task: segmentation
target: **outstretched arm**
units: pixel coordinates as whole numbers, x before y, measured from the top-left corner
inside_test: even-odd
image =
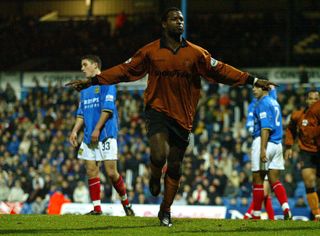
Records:
[[[142,48],[131,58],[122,64],[120,64],[109,69],[103,71],[98,75],[92,78],[83,80],[77,80],[69,82],[65,85],[73,88],[79,91],[88,87],[92,85],[111,84],[116,84],[122,82],[129,82],[138,80],[142,78],[146,75],[148,66],[147,62],[146,64],[145,54]]]
[[[278,86],[274,83],[267,80],[260,79],[256,78],[248,73],[240,70],[230,65],[226,64],[211,57],[211,54],[206,51],[204,51],[199,58],[197,65],[199,73],[206,79],[209,81],[214,82],[235,86],[248,84],[252,85],[256,85],[260,87],[269,89],[271,85]]]

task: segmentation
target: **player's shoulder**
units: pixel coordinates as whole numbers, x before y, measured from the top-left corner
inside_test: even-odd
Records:
[[[186,41],[187,45],[192,49],[197,52],[201,54],[209,54],[209,52],[205,49],[200,46],[193,43],[189,41]]]
[[[111,92],[109,91],[115,92],[116,90],[116,85],[112,84],[113,85],[101,85],[100,88],[102,92]]]
[[[275,98],[269,94],[266,96],[268,101],[272,106],[276,106],[279,105],[279,104],[276,98]]]
[[[296,110],[292,112],[291,117],[292,120],[296,120],[296,121],[300,119],[303,115],[305,111],[304,109],[299,109],[301,110]]]
[[[314,104],[310,106],[309,111],[312,112],[318,112],[319,114],[320,110],[320,100],[314,103]]]
[[[147,44],[141,48],[140,49],[139,51],[148,51],[156,49],[160,47],[160,39],[156,39],[158,40],[155,40]]]

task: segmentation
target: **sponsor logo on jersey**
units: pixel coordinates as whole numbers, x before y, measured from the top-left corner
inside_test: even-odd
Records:
[[[184,71],[175,70],[173,71],[156,71],[154,72],[156,76],[167,77],[176,77],[185,78],[189,79],[187,78],[192,78],[192,74]]]

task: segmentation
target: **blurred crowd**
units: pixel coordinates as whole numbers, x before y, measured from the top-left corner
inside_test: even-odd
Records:
[[[86,173],[83,161],[76,159],[77,151],[68,143],[68,138],[74,123],[79,96],[76,91],[57,85],[41,87],[36,80],[34,86],[27,89],[22,99],[18,99],[14,90],[10,83],[0,89],[0,201],[19,202],[24,202],[22,213],[45,213],[49,198],[54,192],[60,192],[73,202],[79,202],[86,203],[90,202],[87,185]],[[252,140],[245,127],[247,107],[251,99],[251,92],[249,87],[235,88],[219,85],[209,85],[202,91],[202,95],[195,121],[193,134],[184,159],[182,182],[174,204],[211,205],[237,205],[247,206],[251,196],[251,165],[250,148]],[[150,152],[147,141],[144,120],[142,91],[120,90],[118,94],[117,102],[120,122],[120,128],[118,141],[119,149],[119,171],[124,177],[127,187],[130,200],[133,204],[141,204],[158,203],[161,199],[151,196],[148,188],[149,170],[148,164]],[[292,159],[285,162],[286,169],[282,174],[282,179],[289,197],[295,199],[294,203],[303,204],[304,186],[301,180],[300,171],[301,166],[297,159],[298,154],[296,149]],[[283,124],[287,123],[291,112],[304,105],[304,94],[306,88],[302,87],[295,88],[289,84],[282,87],[278,94],[278,99],[283,109]],[[102,203],[120,202],[116,194],[108,180],[104,168],[101,168],[102,196]]]
[[[158,17],[153,14],[128,15],[122,19],[121,24],[111,25],[114,16],[100,16],[82,20],[71,19],[62,21],[42,21],[34,17],[12,17],[0,18],[0,46],[2,50],[0,60],[0,70],[34,70],[38,71],[71,70],[78,70],[79,66],[76,59],[86,54],[96,54],[101,56],[103,63],[109,67],[127,60],[134,52],[147,43],[159,38],[161,30]],[[217,58],[237,67],[280,66],[297,66],[301,64],[317,65],[317,55],[309,54],[294,54],[294,45],[310,35],[319,33],[319,19],[307,17],[302,13],[297,13],[290,23],[287,16],[284,12],[257,12],[249,14],[200,14],[192,13],[188,14],[187,39],[207,49]],[[309,47],[319,47],[316,42],[304,44],[304,48],[307,52]]]

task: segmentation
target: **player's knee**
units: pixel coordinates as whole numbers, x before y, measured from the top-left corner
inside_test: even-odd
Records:
[[[117,179],[119,175],[117,170],[114,170],[112,169],[108,171],[107,174],[110,180],[117,180]]]
[[[155,155],[151,155],[150,158],[151,163],[155,166],[161,168],[165,165],[166,160],[165,156]]]
[[[316,179],[312,176],[309,176],[304,178],[304,183],[307,189],[308,188],[312,188],[316,185],[315,184]]]
[[[316,192],[316,189],[313,187],[306,187],[305,189],[307,194]]]
[[[98,170],[94,168],[87,168],[87,176],[90,178],[94,178],[98,177],[99,173],[99,170]]]
[[[168,163],[167,175],[171,178],[177,180],[179,180],[182,175],[182,172],[181,163],[176,163],[172,164]]]
[[[180,179],[182,175],[182,172],[180,167],[179,171],[175,171],[170,169],[167,170],[167,175],[171,178],[176,180],[180,180]]]

